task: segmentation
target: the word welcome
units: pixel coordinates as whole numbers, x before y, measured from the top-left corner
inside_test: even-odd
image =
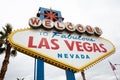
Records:
[[[94,27],[94,28],[88,25],[85,27],[83,25],[79,24],[78,23],[75,27],[71,22],[67,22],[65,23],[57,21],[53,22],[53,21],[49,19],[45,19],[42,21],[39,19],[41,18],[35,17],[29,19],[29,24],[32,28],[37,29],[42,27],[42,26],[47,29],[51,29],[55,27],[57,30],[65,30],[65,29],[70,32],[72,32],[76,31],[80,33],[85,33],[85,32],[89,35],[93,35],[94,34],[98,36],[100,36],[102,34],[102,30],[98,27]]]

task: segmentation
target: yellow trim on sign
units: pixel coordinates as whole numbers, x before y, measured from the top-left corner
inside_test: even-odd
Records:
[[[113,43],[108,40],[104,38],[100,37],[101,38],[111,43],[113,47],[113,49],[105,54],[105,55],[102,56],[97,58],[98,59],[93,60],[85,65],[84,65],[79,68],[77,68],[68,64],[66,64],[66,63],[62,61],[58,61],[57,59],[50,57],[46,55],[41,54],[41,53],[30,49],[19,44],[14,42],[12,36],[13,38],[13,36],[15,33],[27,30],[34,30],[30,28],[26,28],[22,29],[14,30],[8,37],[9,43],[17,50],[23,53],[35,58],[39,58],[44,59],[44,61],[50,64],[54,65],[63,69],[69,69],[73,71],[74,72],[78,72],[86,69],[92,66],[92,65],[96,65],[95,64],[109,56],[115,52],[115,46],[112,44]]]
[[[111,55],[115,52],[115,47],[112,42],[102,37],[99,37],[111,43],[113,47],[113,49],[112,50],[108,52],[104,55],[94,60],[93,60],[87,64],[83,66],[80,68],[78,69],[81,71],[90,67],[94,65],[103,60]]]

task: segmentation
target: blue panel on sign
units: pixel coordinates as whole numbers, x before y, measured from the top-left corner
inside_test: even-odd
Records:
[[[54,21],[57,21],[62,22],[63,20],[62,15],[61,17],[61,12],[60,11],[52,10],[51,8],[49,9],[40,7],[39,10],[40,14],[40,18],[42,21],[46,18],[51,19]]]

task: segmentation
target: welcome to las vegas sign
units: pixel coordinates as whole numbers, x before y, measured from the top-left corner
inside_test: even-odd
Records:
[[[18,50],[26,54],[35,58],[39,58],[44,59],[44,61],[48,63],[64,69],[69,69],[73,71],[74,72],[82,71],[82,70],[86,69],[91,66],[102,60],[110,55],[114,53],[115,49],[114,45],[108,40],[104,38],[96,36],[93,34],[101,35],[101,30],[97,27],[93,28],[89,26],[87,26],[84,28],[81,26],[76,25],[77,28],[73,28],[75,27],[69,23],[65,24],[58,22],[53,22],[53,21],[49,19],[44,19],[42,22],[39,17],[34,17],[29,20],[29,23],[32,28],[29,28],[17,30],[14,31],[10,34],[8,39],[9,39],[10,44]],[[82,30],[81,31],[82,34],[80,34],[78,30]],[[85,33],[88,32],[87,34]],[[77,29],[77,33],[76,31]]]

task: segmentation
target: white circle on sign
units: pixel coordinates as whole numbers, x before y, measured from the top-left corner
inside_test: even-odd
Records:
[[[36,17],[33,17],[29,19],[29,23],[30,27],[35,28],[39,28],[41,26],[42,22],[41,22],[40,18]]]
[[[65,26],[63,22],[56,21],[55,24],[55,28],[59,30],[64,30],[65,28]]]
[[[52,20],[48,19],[44,19],[43,22],[43,26],[48,29],[50,29],[54,27],[54,22]]]

